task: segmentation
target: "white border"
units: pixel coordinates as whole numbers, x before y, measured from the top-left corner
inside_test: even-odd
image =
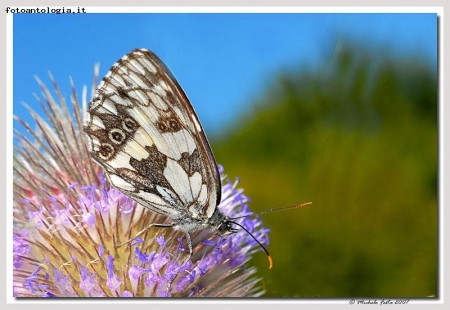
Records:
[[[112,7],[93,6],[93,7],[86,6],[86,13],[176,13],[350,13],[377,13],[436,13],[443,16],[443,7],[435,6],[424,7],[418,6],[405,7],[397,6],[390,7],[374,6],[345,7],[339,6],[326,7],[314,6],[309,7],[303,6],[287,6],[283,7],[273,6],[262,6],[258,7],[244,6],[239,7],[217,6],[200,6],[196,7],[188,6],[179,6],[175,7],[165,6],[157,6],[153,7],[145,6],[121,7],[120,6]],[[43,9],[49,8],[59,9],[63,8],[68,9],[77,10],[78,6],[51,6],[42,5],[38,6],[11,6],[11,8],[30,9],[34,9],[38,8]],[[5,9],[9,6],[5,5]]]
[[[440,159],[445,159],[444,140],[444,91],[444,8],[440,6],[423,7],[419,6],[409,7],[380,7],[376,6],[364,7],[295,7],[291,6],[285,7],[266,6],[262,7],[228,7],[224,6],[214,7],[210,6],[192,7],[185,6],[171,7],[166,6],[156,7],[92,7],[86,6],[87,13],[233,13],[369,13],[437,13],[439,17],[439,58],[438,63],[439,71],[439,155]],[[6,291],[7,303],[32,305],[37,304],[104,304],[119,305],[131,303],[136,304],[172,304],[179,305],[190,304],[199,306],[214,304],[256,304],[260,305],[267,304],[271,305],[276,304],[341,305],[349,305],[349,299],[324,300],[302,299],[273,299],[229,300],[225,299],[215,300],[208,299],[202,300],[182,300],[166,299],[162,300],[146,299],[66,299],[62,300],[54,299],[13,299],[12,294],[12,255],[6,255],[7,263]],[[6,108],[7,116],[7,187],[7,206],[12,205],[12,174],[12,117],[12,89],[13,67],[12,63],[13,51],[13,14],[6,14],[7,63],[6,68],[7,103]],[[444,198],[444,173],[442,168],[439,175],[439,229],[439,267],[440,271],[439,300],[411,300],[410,304],[443,304],[444,298]],[[12,253],[12,208],[6,208],[7,215],[6,236],[7,244],[6,253]],[[29,8],[36,8],[36,6],[14,6],[10,7]],[[50,8],[61,8],[64,6],[50,6]],[[65,6],[65,8],[78,8],[74,6]],[[48,7],[43,4],[37,7]]]

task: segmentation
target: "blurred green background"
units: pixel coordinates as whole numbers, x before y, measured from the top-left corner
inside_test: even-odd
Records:
[[[212,137],[212,145],[217,161],[225,167],[225,172],[233,179],[238,176],[246,194],[252,199],[251,210],[258,211],[312,201],[313,205],[297,210],[283,211],[262,215],[266,226],[271,228],[269,249],[274,261],[274,269],[268,270],[266,257],[262,252],[254,255],[253,262],[258,265],[259,274],[263,279],[267,297],[418,297],[437,296],[438,290],[437,203],[438,153],[437,68],[417,55],[396,58],[382,49],[369,51],[359,44],[344,44],[331,50],[323,59],[333,59],[310,68],[295,67],[277,73],[244,117],[237,117],[232,125],[220,136]]]

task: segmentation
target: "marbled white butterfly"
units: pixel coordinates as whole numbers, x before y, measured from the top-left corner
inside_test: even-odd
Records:
[[[148,209],[171,218],[173,222],[169,224],[161,224],[155,223],[148,227],[171,227],[185,232],[191,256],[193,251],[189,232],[206,228],[222,236],[228,235],[237,231],[232,224],[239,226],[250,234],[244,227],[223,214],[217,207],[221,199],[221,188],[220,177],[215,159],[198,118],[193,108],[183,90],[169,70],[155,54],[145,49],[135,49],[114,64],[102,81],[88,108],[84,128],[91,157],[103,167],[112,185]],[[271,267],[272,261],[268,252],[257,239],[252,236],[267,254]]]

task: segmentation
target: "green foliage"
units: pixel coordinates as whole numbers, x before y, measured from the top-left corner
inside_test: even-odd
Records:
[[[281,74],[275,84],[254,107],[254,111],[242,119],[237,120],[234,129],[212,145],[218,162],[223,164],[229,176],[239,176],[242,181],[241,185],[252,199],[252,208],[257,211],[311,201],[312,205],[299,210],[284,211],[263,215],[265,224],[272,229],[269,250],[274,258],[274,268],[268,271],[266,257],[261,253],[254,258],[264,282],[269,297],[422,297],[437,295],[438,252],[437,247],[437,166],[437,68],[431,68],[419,59],[382,59],[380,55],[363,52],[360,48],[342,50],[334,60],[332,67],[316,69],[316,74],[301,71]]]

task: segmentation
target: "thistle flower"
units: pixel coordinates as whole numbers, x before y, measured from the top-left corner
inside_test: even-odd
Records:
[[[161,297],[166,296],[189,297],[226,297],[259,296],[263,294],[259,279],[253,277],[257,269],[248,265],[251,255],[260,249],[255,241],[243,230],[224,239],[205,230],[191,233],[193,254],[190,260],[183,233],[173,229],[151,228],[138,238],[121,246],[124,241],[131,239],[143,228],[152,223],[163,223],[170,220],[144,208],[107,183],[98,166],[91,161],[82,137],[82,112],[87,103],[84,87],[81,107],[72,81],[71,115],[70,110],[54,79],[50,74],[58,99],[54,98],[45,85],[38,79],[43,94],[44,102],[37,98],[44,110],[48,121],[42,118],[30,108],[28,108],[37,125],[36,131],[19,118],[14,117],[31,135],[31,140],[19,131],[15,130],[14,179],[13,285],[14,297]],[[222,201],[219,206],[222,212],[231,217],[252,216],[247,204],[249,200],[223,173],[223,169],[219,167],[222,178]],[[264,245],[268,244],[268,232],[258,217],[244,217],[239,222]]]

